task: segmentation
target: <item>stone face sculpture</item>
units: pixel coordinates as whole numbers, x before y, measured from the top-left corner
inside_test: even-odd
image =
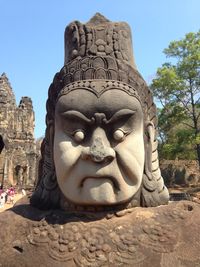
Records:
[[[73,22],[65,30],[65,66],[57,73],[49,90],[49,97],[47,103],[47,128],[43,150],[43,167],[40,174],[41,178],[32,200],[33,204],[46,207],[61,207],[67,209],[71,206],[108,206],[112,208],[117,205],[132,206],[155,206],[168,203],[168,193],[163,183],[158,164],[156,133],[156,112],[151,93],[136,68],[133,57],[130,30],[126,23],[114,23],[97,14],[85,25],[78,22]]]
[[[165,205],[168,201],[168,192],[163,183],[158,164],[156,133],[156,112],[151,93],[135,66],[131,48],[130,29],[126,23],[112,23],[98,13],[85,25],[74,21],[65,30],[65,65],[56,75],[49,89],[46,120],[47,126],[45,138],[42,144],[42,159],[40,163],[38,184],[29,204],[23,202],[0,216],[1,229],[0,234],[0,266],[15,267],[21,266],[88,267],[126,266],[137,267],[199,266],[200,260],[199,252],[200,246],[200,210],[198,204],[186,201]]]

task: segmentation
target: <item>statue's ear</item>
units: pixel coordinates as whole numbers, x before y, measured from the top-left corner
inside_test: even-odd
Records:
[[[149,121],[147,121],[144,126],[145,128],[144,130],[145,134],[145,171],[146,175],[150,178],[152,175],[152,152],[153,144],[155,136],[155,128],[153,123]]]
[[[52,122],[49,127],[49,140],[50,150],[52,162],[54,162],[54,125]]]
[[[49,160],[51,163],[54,170],[54,157],[53,159],[54,153],[54,131],[55,133],[54,129],[55,125],[54,127],[54,122],[53,120],[49,120],[48,122],[47,120],[47,129],[45,135],[45,143],[47,151],[46,151],[48,154]]]

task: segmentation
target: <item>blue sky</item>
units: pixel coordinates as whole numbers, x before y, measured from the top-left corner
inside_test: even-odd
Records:
[[[96,12],[100,12],[109,19],[115,21],[124,21],[128,22],[132,30],[135,59],[138,69],[148,83],[155,76],[156,69],[167,60],[162,52],[168,45],[170,41],[183,38],[185,34],[192,31],[197,32],[200,27],[200,0],[92,0],[78,0],[74,1],[62,0],[0,0],[0,23],[1,27],[0,36],[0,74],[5,72],[10,80],[18,104],[21,96],[28,96],[32,98],[36,118],[35,127],[35,137],[37,138],[44,135],[45,129],[45,105],[47,97],[48,88],[52,80],[55,73],[63,66],[64,58],[64,29],[71,21],[76,20],[83,22],[87,22]]]

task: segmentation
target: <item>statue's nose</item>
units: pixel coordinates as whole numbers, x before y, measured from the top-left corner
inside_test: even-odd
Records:
[[[91,160],[98,163],[107,162],[111,162],[115,157],[115,153],[114,149],[112,149],[105,133],[104,132],[103,128],[102,131],[97,131],[93,134],[92,139],[91,146],[83,149],[82,156],[85,159]]]
[[[93,161],[98,162],[107,161],[111,161],[113,160],[115,156],[115,152],[112,148],[105,145],[102,139],[102,138],[97,136],[94,140],[90,148],[90,156]]]

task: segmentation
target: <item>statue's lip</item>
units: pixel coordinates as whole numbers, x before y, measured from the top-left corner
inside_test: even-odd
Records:
[[[110,180],[113,184],[116,190],[119,190],[120,186],[119,188],[119,183],[118,181],[114,176],[110,175],[93,175],[91,176],[85,176],[82,180],[80,186],[81,187],[83,187],[83,185],[85,181],[85,180],[90,179],[105,179]]]

